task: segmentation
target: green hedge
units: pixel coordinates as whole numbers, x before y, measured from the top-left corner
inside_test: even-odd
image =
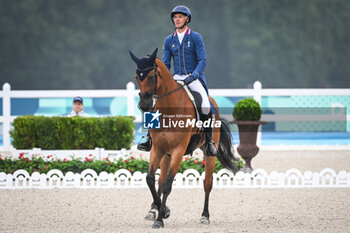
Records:
[[[109,150],[117,150],[123,148],[129,149],[134,137],[134,128],[133,117],[120,116],[112,117],[92,118],[94,117],[55,117],[33,116],[22,116],[16,118],[13,123],[13,128],[10,133],[10,134],[13,139],[13,146],[18,149],[25,149],[40,148],[45,150],[56,149],[93,149],[97,147]]]

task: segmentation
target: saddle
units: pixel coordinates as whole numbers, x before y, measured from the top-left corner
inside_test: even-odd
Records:
[[[196,111],[196,116],[197,120],[202,120],[204,119],[203,115],[204,116],[201,109],[202,102],[202,98],[200,94],[198,92],[190,90],[187,85],[183,86],[183,87],[190,99]],[[211,108],[211,110],[213,114],[217,113],[217,109],[214,106],[210,100],[209,100]],[[181,81],[176,81],[181,85],[184,83]]]
[[[186,85],[183,87],[190,99],[196,111],[196,117],[197,121],[200,120],[204,120],[205,118],[202,112],[201,107],[202,103],[202,99],[201,95],[198,92],[190,90]],[[190,154],[192,157],[193,152],[196,148],[200,140],[200,131],[203,131],[203,128],[197,130],[196,134],[194,134],[191,138],[184,155]],[[212,112],[215,114],[217,111],[211,102],[210,103]],[[178,83],[182,85],[184,83],[181,81],[177,81]]]

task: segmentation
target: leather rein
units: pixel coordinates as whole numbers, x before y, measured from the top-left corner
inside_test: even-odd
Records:
[[[155,86],[153,91],[151,92],[147,92],[145,93],[139,92],[139,96],[142,97],[150,96],[154,99],[160,99],[160,98],[171,94],[175,92],[184,87],[185,84],[181,84],[180,86],[169,92],[159,95],[157,95],[157,91],[158,77],[157,66],[155,63],[155,66],[151,67],[141,70],[137,68],[138,71],[143,72],[144,72],[150,69],[154,69],[154,72],[152,76],[146,78],[154,77],[155,75]],[[161,79],[161,76],[160,77]]]

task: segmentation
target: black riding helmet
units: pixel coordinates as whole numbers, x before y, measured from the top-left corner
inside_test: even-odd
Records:
[[[190,23],[191,19],[191,12],[189,8],[183,5],[179,5],[175,7],[174,7],[172,11],[171,12],[171,19],[174,24],[173,18],[176,13],[180,13],[186,15],[188,18],[188,23]]]

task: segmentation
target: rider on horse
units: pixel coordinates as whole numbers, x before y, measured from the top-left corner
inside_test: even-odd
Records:
[[[204,121],[212,118],[212,113],[208,95],[208,90],[204,74],[204,70],[206,66],[206,53],[204,43],[201,35],[197,32],[192,31],[187,25],[191,20],[191,13],[189,8],[182,5],[178,5],[171,11],[171,19],[176,28],[175,32],[165,38],[164,44],[162,61],[170,71],[171,63],[171,58],[173,58],[174,68],[174,79],[183,81],[191,90],[199,93],[202,99],[201,110],[202,115],[201,118]],[[217,152],[212,139],[212,127],[204,128],[208,155],[215,156]],[[139,144],[137,149],[148,151],[151,149],[151,139],[148,133],[145,142]]]

